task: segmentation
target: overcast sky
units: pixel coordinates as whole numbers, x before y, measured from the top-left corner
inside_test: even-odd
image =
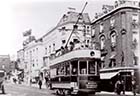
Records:
[[[22,33],[29,29],[32,29],[32,34],[36,36],[36,38],[38,38],[44,35],[48,30],[56,25],[59,21],[63,15],[65,13],[68,11],[68,7],[71,7],[76,8],[76,11],[79,12],[81,11],[86,1],[88,1],[88,3],[84,12],[88,12],[91,19],[92,20],[93,19],[95,12],[97,12],[101,11],[102,5],[105,4],[114,4],[114,0],[70,0],[2,0],[4,1],[0,3],[0,12],[1,16],[0,21],[0,47],[0,55],[4,55],[9,54],[12,56],[16,55],[16,52],[20,49],[22,48],[22,43],[24,39]]]

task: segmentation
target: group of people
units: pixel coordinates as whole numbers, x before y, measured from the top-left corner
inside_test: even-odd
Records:
[[[119,96],[121,93],[122,91],[124,95],[125,93],[125,82],[122,80],[118,80],[115,84],[115,91]],[[136,82],[133,78],[131,83],[132,85],[132,91],[134,96],[136,96]]]

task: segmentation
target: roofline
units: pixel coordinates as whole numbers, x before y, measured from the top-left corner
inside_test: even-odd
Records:
[[[127,9],[128,8],[132,9],[136,9],[140,10],[140,7],[128,6],[120,6],[116,8],[115,9],[110,11],[109,13],[105,14],[104,15],[100,17],[95,20],[91,21],[91,25],[92,25],[106,17],[122,9]]]
[[[77,22],[73,21],[68,21],[70,22],[66,22],[60,25],[58,25],[51,29],[49,32],[42,36],[42,38],[43,38],[48,35],[52,32],[59,27],[64,26],[64,25],[74,23],[75,24]],[[89,21],[89,23],[85,22],[85,24],[91,24]],[[84,24],[81,22],[77,23],[80,24]]]

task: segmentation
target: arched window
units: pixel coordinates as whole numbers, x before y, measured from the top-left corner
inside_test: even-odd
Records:
[[[112,47],[115,47],[116,45],[116,39],[117,35],[115,31],[110,34],[111,43]]]
[[[104,29],[104,24],[102,22],[100,25],[100,33],[102,33]]]
[[[101,50],[104,49],[105,45],[105,36],[103,34],[101,37],[100,35],[100,40]]]

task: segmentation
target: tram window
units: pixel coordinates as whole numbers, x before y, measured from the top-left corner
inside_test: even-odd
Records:
[[[89,74],[95,74],[95,61],[89,61]]]
[[[80,74],[87,74],[87,62],[85,61],[80,61],[80,67],[79,65],[80,69]]]
[[[72,63],[71,61],[72,67],[71,71],[73,75],[76,75],[78,72],[78,61],[73,61]]]
[[[66,73],[65,71],[66,75],[68,75],[70,74],[70,66],[68,65],[66,65]]]
[[[60,75],[64,75],[65,73],[65,69],[63,65],[62,67],[58,68],[57,69],[57,74]]]

